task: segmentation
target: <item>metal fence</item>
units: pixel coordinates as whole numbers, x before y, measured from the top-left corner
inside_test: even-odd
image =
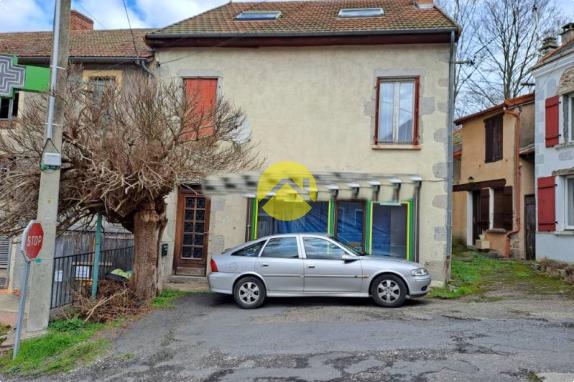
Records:
[[[82,288],[90,286],[92,283],[94,252],[88,252],[90,253],[78,254],[54,258],[53,280],[52,285],[51,309],[72,303],[75,292],[80,291]],[[133,247],[127,247],[101,251],[99,274],[100,279],[104,278],[106,274],[115,269],[119,268],[125,271],[132,270],[133,262]]]

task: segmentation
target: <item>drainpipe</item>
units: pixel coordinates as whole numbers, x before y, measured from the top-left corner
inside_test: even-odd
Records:
[[[520,143],[521,121],[520,117],[521,109],[519,106],[516,110],[505,109],[504,113],[514,117],[516,122],[514,132],[514,184],[513,192],[514,200],[514,207],[513,209],[515,218],[514,221],[514,229],[506,233],[505,247],[505,251],[504,255],[507,257],[511,257],[511,247],[510,243],[511,237],[519,232],[521,228],[521,177],[520,154]]]
[[[142,67],[148,74],[155,78],[155,73],[151,70],[148,67],[145,60],[137,60],[136,62],[138,66]]]
[[[445,282],[450,279],[450,273],[452,246],[452,204],[453,172],[453,135],[454,113],[454,91],[455,69],[456,49],[455,30],[451,31],[450,46],[449,73],[448,106],[449,105],[448,115],[447,136],[447,168],[447,207],[446,230],[446,247]]]

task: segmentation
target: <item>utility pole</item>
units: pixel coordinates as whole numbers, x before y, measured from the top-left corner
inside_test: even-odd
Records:
[[[27,307],[27,320],[26,331],[30,334],[43,331],[48,327],[52,289],[52,278],[56,236],[60,177],[60,171],[58,167],[50,169],[43,169],[41,174],[37,214],[37,219],[42,225],[45,231],[44,244],[39,256],[40,262],[32,265],[30,277],[29,297]],[[51,69],[50,93],[44,152],[61,153],[62,145],[62,129],[64,121],[64,104],[58,98],[64,94],[65,86],[65,78],[69,55],[69,39],[71,0],[56,0],[55,4]]]

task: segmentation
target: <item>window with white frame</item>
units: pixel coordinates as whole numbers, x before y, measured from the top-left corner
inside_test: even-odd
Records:
[[[565,221],[566,229],[574,229],[574,176],[570,176],[565,179],[566,187],[566,199],[565,203],[566,209],[566,217]]]
[[[416,99],[418,92],[418,82],[417,78],[393,79],[381,78],[378,84],[378,114],[376,130],[376,144],[417,144],[417,104]]]

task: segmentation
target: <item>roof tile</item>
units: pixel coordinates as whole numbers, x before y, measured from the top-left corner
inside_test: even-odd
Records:
[[[70,32],[70,56],[78,58],[85,57],[138,57],[147,58],[152,56],[152,50],[145,44],[144,37],[150,30],[146,29],[133,29],[136,44],[137,54],[135,50],[130,29],[119,29],[117,30],[79,30]],[[50,57],[52,47],[52,32],[21,32],[17,33],[0,33],[0,54],[9,54],[21,57]]]
[[[149,37],[169,35],[202,35],[256,34],[261,35],[277,33],[298,35],[298,34],[385,31],[395,31],[419,29],[438,29],[457,28],[456,24],[437,8],[421,9],[414,5],[414,0],[316,0],[312,1],[238,2],[230,3],[150,33]],[[340,8],[371,8],[381,6],[384,10],[384,16],[368,17],[342,18],[337,17]],[[278,20],[253,21],[235,20],[236,15],[246,10],[263,11],[281,11],[281,15]]]

